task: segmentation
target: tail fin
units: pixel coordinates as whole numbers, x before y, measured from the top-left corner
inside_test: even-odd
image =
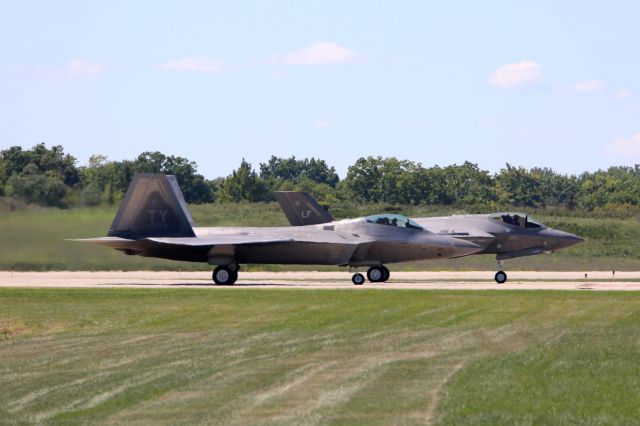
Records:
[[[192,228],[195,224],[190,214],[175,177],[171,175],[144,173],[140,173],[135,175],[120,206],[119,210],[108,232],[108,236],[137,239],[151,236],[158,237],[195,237],[194,232]]]
[[[292,226],[298,226],[319,224],[332,222],[333,218],[326,210],[317,203],[315,199],[306,192],[284,191],[274,192],[275,196]]]

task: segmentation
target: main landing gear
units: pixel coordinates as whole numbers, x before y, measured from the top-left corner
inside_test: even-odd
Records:
[[[504,273],[504,261],[502,260],[498,260],[498,272],[496,272],[495,276],[495,280],[498,284],[502,284],[506,282],[507,280],[507,275],[505,271]]]
[[[214,269],[212,274],[212,278],[216,285],[233,285],[237,281],[238,275],[239,266],[235,265],[226,266],[220,265]]]
[[[382,265],[376,265],[370,267],[366,273],[367,279],[371,282],[385,282],[389,279],[390,275],[389,269]],[[355,273],[352,278],[352,282],[356,285],[361,285],[364,283],[365,279],[364,275],[361,273]]]

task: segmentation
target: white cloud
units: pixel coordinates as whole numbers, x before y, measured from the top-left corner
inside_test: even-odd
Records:
[[[477,125],[481,127],[486,128],[497,128],[502,127],[503,124],[501,119],[499,117],[493,116],[483,116],[478,119]]]
[[[282,63],[290,65],[316,65],[339,64],[353,63],[356,59],[355,53],[351,50],[345,47],[329,42],[324,42],[320,41],[298,50],[292,51],[283,58],[276,58],[274,62],[278,63]]]
[[[541,64],[532,61],[527,60],[519,62],[500,66],[490,77],[488,81],[489,84],[497,87],[506,88],[513,88],[522,87],[533,84],[539,81],[542,77]]]
[[[597,92],[601,90],[604,86],[602,82],[597,80],[589,80],[585,81],[581,81],[574,84],[571,89],[576,92]]]
[[[33,67],[27,65],[19,64],[9,64],[5,66],[6,70],[11,72],[22,73],[33,73]]]
[[[634,95],[632,91],[623,89],[615,92],[614,91],[613,97],[620,100],[632,98]]]
[[[315,122],[314,125],[317,128],[328,128],[333,126],[333,123],[329,121],[325,120],[319,120]]]
[[[69,79],[88,78],[93,78],[104,72],[104,66],[85,59],[72,59],[64,65],[53,66],[47,65],[34,66],[28,65],[12,64],[7,67],[8,70],[32,76],[38,78],[50,79],[51,78],[65,78]]]
[[[224,62],[220,60],[214,59],[204,56],[197,56],[195,57],[187,57],[169,61],[160,65],[161,68],[171,70],[197,72],[211,73],[219,71],[224,67]]]
[[[272,75],[276,78],[284,78],[286,77],[286,73],[283,71],[277,71]]]
[[[66,73],[69,78],[90,78],[94,77],[98,75],[102,72],[104,68],[103,66],[84,59],[73,59],[67,63],[65,69]]]
[[[627,157],[640,157],[640,132],[628,138],[620,138],[616,139],[611,142],[605,147],[607,152],[613,155]]]

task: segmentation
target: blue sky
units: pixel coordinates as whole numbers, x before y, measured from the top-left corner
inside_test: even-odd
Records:
[[[640,3],[636,1],[596,2],[575,1],[391,2],[359,1],[313,2],[287,1],[73,2],[5,2],[0,10],[0,149],[19,144],[28,148],[40,142],[63,146],[84,165],[91,154],[103,154],[114,160],[131,158],[148,149],[194,159],[207,178],[227,175],[245,158],[256,166],[271,155],[324,158],[344,177],[348,166],[361,156],[394,156],[434,166],[472,161],[493,172],[509,163],[526,167],[548,166],[566,174],[640,162]]]

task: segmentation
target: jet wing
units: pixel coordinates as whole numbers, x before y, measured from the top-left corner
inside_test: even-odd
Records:
[[[278,243],[294,242],[299,243],[328,243],[357,245],[371,242],[374,240],[367,238],[349,239],[339,234],[330,232],[310,233],[312,232],[302,235],[294,235],[286,236],[275,234],[233,234],[217,235],[198,237],[153,237],[134,240],[130,239],[115,237],[104,237],[85,239],[76,239],[71,241],[90,242],[114,248],[128,248],[144,244],[171,246],[196,247],[207,247],[231,245],[244,245]]]
[[[321,264],[346,264],[357,249],[363,245],[371,244],[371,240],[367,238],[349,238],[333,232],[306,233],[295,234],[259,233],[216,235],[197,237],[149,237],[135,240],[115,237],[108,237],[80,240],[82,241],[105,245],[131,255],[136,255],[202,262],[208,261],[214,264],[225,264],[234,259],[251,259],[251,263],[272,263],[276,261],[284,263]]]
[[[310,232],[304,233],[283,235],[279,233],[271,233],[267,234],[257,233],[215,235],[192,238],[168,238],[164,237],[156,238],[147,238],[146,240],[162,244],[180,245],[187,246],[207,246],[230,245],[260,244],[273,243],[282,243],[286,242],[297,243],[348,244],[356,245],[373,241],[371,238],[349,238],[339,233],[331,232]]]
[[[221,235],[219,236],[213,236],[189,238],[146,238],[145,240],[155,243],[167,245],[182,246],[197,247],[210,246],[229,245],[252,244],[290,242],[295,241],[295,239],[272,236],[250,235]]]

